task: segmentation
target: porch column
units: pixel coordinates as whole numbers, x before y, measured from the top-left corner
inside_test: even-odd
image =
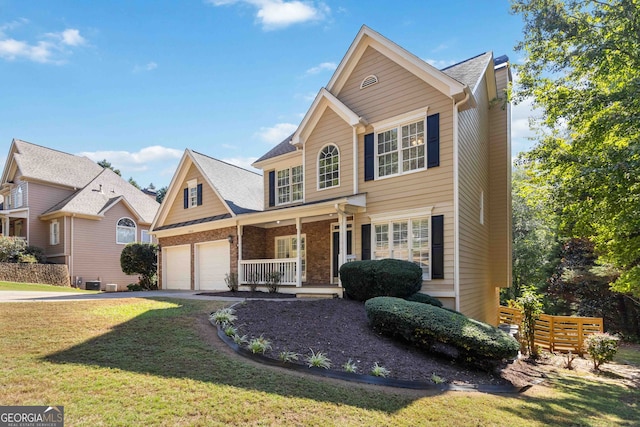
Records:
[[[240,262],[243,260],[242,255],[242,245],[243,225],[237,225],[237,237],[238,259],[237,268],[238,280],[238,284],[242,284],[244,280],[244,274],[243,267]]]
[[[297,237],[296,235],[297,248],[296,271],[296,287],[302,287],[302,261],[301,228],[301,220],[299,216],[296,219],[296,229]]]
[[[347,217],[346,213],[342,210],[338,208],[339,222],[339,245],[338,266],[338,270],[346,262],[347,248]],[[340,286],[342,286],[340,278],[338,282]]]

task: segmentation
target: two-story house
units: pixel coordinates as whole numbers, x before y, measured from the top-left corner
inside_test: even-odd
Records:
[[[71,284],[82,287],[86,281],[100,281],[103,289],[108,282],[117,284],[119,290],[126,290],[129,283],[137,283],[137,276],[126,275],[121,271],[120,254],[127,243],[137,241],[151,241],[149,227],[160,205],[155,200],[133,186],[109,169],[105,169],[86,157],[77,156],[16,139],[11,144],[0,183],[0,195],[4,198],[0,213],[0,223],[3,235],[25,238],[28,244],[43,248],[47,257],[47,262],[68,265]]]
[[[364,25],[325,88],[320,90],[295,133],[253,163],[264,172],[261,176],[187,149],[151,228],[161,244],[161,286],[166,289],[225,290],[224,275],[236,271],[242,284],[267,281],[269,272],[280,272],[281,291],[299,294],[340,293],[339,266],[352,260],[395,258],[417,262],[423,269],[423,291],[441,299],[448,306],[480,320],[494,322],[499,288],[511,285],[510,109],[505,90],[511,78],[507,57],[494,58],[490,51],[441,70],[432,66]]]

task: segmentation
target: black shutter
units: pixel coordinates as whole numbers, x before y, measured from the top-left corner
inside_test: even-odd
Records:
[[[371,224],[361,224],[361,235],[362,251],[361,260],[371,260]]]
[[[268,181],[269,189],[269,205],[270,207],[275,206],[275,171],[270,171],[269,174],[269,183]]]
[[[184,205],[184,209],[190,208],[189,207],[189,192],[188,188],[185,188],[183,192],[184,196],[184,202],[183,200]]]
[[[444,220],[444,216],[441,215],[437,216],[432,216],[432,231],[431,229],[432,236],[431,245],[432,255],[431,278],[434,279],[444,279],[444,231],[443,226]]]
[[[198,184],[197,187],[197,204],[198,206],[202,205],[203,202],[202,197],[202,184]]]
[[[435,114],[427,117],[427,168],[435,167],[439,166],[439,155],[440,151],[439,146],[439,114]]]
[[[374,133],[364,135],[364,180],[367,181],[373,180],[375,176],[374,169],[375,160],[374,153]]]

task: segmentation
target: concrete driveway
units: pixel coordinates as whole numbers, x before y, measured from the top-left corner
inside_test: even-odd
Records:
[[[200,291],[167,291],[159,290],[156,291],[121,292],[88,294],[76,293],[52,292],[26,291],[0,291],[0,302],[43,302],[76,301],[99,300],[107,299],[130,298],[157,298],[161,297],[166,298],[205,300],[234,301],[240,301],[245,300],[242,298],[220,297],[197,295]]]

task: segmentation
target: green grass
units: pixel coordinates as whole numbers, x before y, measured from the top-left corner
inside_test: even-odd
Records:
[[[399,390],[320,379],[253,364],[212,344],[217,340],[207,318],[209,313],[222,307],[223,302],[161,299],[128,299],[118,300],[16,303],[3,303],[0,308],[0,405],[64,405],[66,425],[109,426],[251,425],[372,426],[386,425],[411,426],[419,425],[502,426],[583,425],[591,426],[632,425],[640,416],[637,392],[613,384],[605,379],[599,382],[574,376],[552,378],[550,387],[536,386],[521,395],[497,395],[453,392],[434,395],[423,392]]]
[[[619,348],[613,361],[620,363],[634,365],[640,367],[640,346],[636,344],[622,344]]]
[[[60,292],[83,293],[100,293],[97,291],[88,291],[70,287],[56,286],[43,284],[29,283],[8,282],[0,281],[0,291],[28,291],[51,292]]]

